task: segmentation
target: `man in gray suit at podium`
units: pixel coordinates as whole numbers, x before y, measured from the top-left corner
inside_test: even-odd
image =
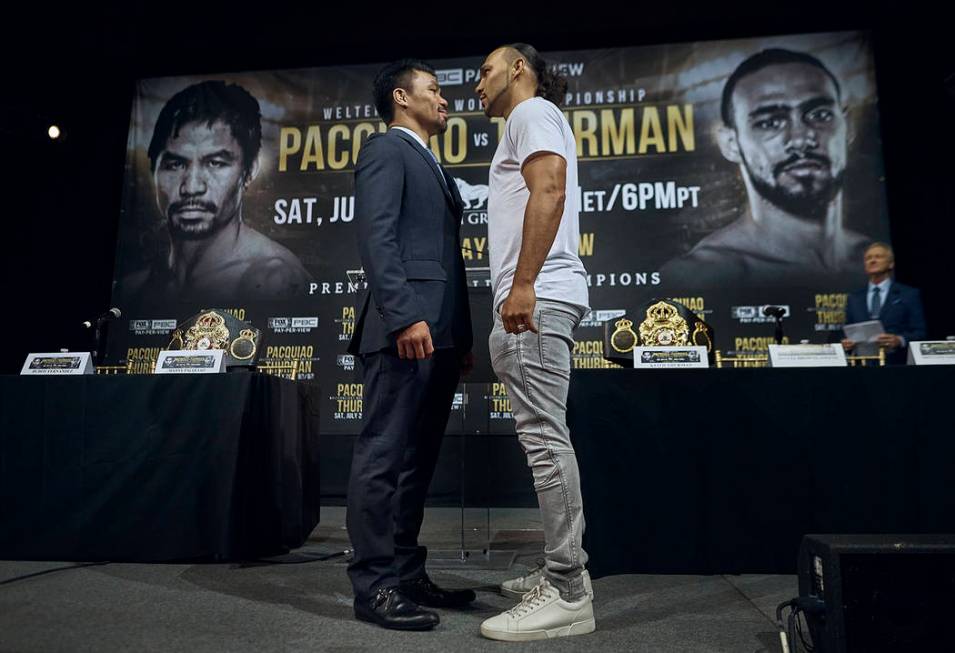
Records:
[[[421,61],[403,60],[385,66],[374,81],[377,111],[390,130],[369,137],[360,152],[355,171],[357,224],[360,256],[369,288],[362,301],[349,351],[359,355],[363,372],[363,420],[361,433],[355,442],[347,500],[347,526],[355,556],[348,570],[355,594],[354,607],[356,618],[393,629],[426,630],[439,623],[438,615],[421,607],[462,607],[476,598],[472,590],[447,591],[433,584],[425,572],[426,547],[417,545],[425,501],[460,374],[470,368],[472,336],[465,274],[459,239],[462,204],[456,185],[427,146],[428,139],[447,129],[447,107],[432,67]]]

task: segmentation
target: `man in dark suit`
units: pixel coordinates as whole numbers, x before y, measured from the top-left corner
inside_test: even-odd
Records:
[[[904,364],[906,360],[906,349],[910,341],[923,340],[926,336],[926,325],[919,290],[896,282],[892,277],[894,266],[894,254],[890,246],[876,241],[867,247],[864,254],[864,269],[870,280],[867,287],[850,293],[847,299],[846,324],[850,324],[879,319],[886,331],[877,337],[877,344],[887,350],[886,360],[890,364]],[[845,338],[842,343],[847,352],[854,349],[858,343]]]
[[[429,138],[447,130],[447,107],[433,69],[423,61],[403,60],[385,66],[375,79],[375,104],[389,131],[368,137],[356,163],[356,215],[360,256],[369,288],[362,301],[349,351],[359,355],[363,371],[363,426],[354,447],[347,501],[347,526],[355,556],[348,570],[355,594],[355,617],[392,629],[423,630],[437,625],[438,615],[421,607],[462,607],[476,598],[472,590],[447,591],[433,584],[425,572],[426,547],[417,545],[425,501],[460,374],[470,368],[472,336],[465,273],[458,236],[463,205],[455,184],[426,145]]]

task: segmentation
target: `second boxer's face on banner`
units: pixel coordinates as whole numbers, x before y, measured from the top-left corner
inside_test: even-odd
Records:
[[[740,79],[732,95],[735,138],[740,158],[758,192],[771,201],[798,214],[816,212],[831,200],[840,185],[846,162],[846,121],[835,84],[823,70],[808,64],[793,63],[766,67]]]
[[[238,214],[246,179],[243,169],[242,151],[229,126],[220,120],[210,125],[204,122],[187,123],[171,135],[158,161],[154,175],[159,209],[167,219],[170,230],[175,234],[188,237],[204,237],[233,220]]]

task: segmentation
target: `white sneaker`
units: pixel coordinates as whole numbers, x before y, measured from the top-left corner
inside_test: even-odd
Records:
[[[536,566],[524,575],[517,578],[505,581],[500,586],[501,593],[506,596],[521,597],[538,585],[543,577],[544,561],[539,559]],[[592,600],[594,597],[594,592],[589,574],[585,569],[582,574],[585,590]]]
[[[543,571],[545,563],[543,559],[538,559],[534,568],[530,569],[526,574],[514,579],[505,581],[500,585],[501,593],[506,596],[521,597],[539,584],[543,576]]]
[[[506,641],[526,641],[584,634],[594,632],[595,626],[591,597],[587,595],[575,602],[564,601],[560,596],[559,591],[548,582],[546,578],[542,578],[540,583],[525,594],[521,602],[513,608],[483,622],[480,629],[482,635],[490,639]]]

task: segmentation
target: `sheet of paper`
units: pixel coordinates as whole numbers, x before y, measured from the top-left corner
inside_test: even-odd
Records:
[[[848,324],[843,327],[847,338],[857,343],[853,353],[857,355],[870,356],[875,356],[878,352],[878,345],[876,341],[877,336],[885,332],[881,321],[877,320],[872,320],[852,324]]]
[[[851,324],[846,324],[843,328],[847,338],[856,342],[856,343],[875,342],[877,336],[885,332],[881,321],[877,320],[872,320]]]

